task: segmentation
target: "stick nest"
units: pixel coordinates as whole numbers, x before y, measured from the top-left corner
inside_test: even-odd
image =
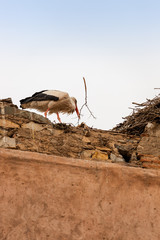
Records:
[[[135,103],[133,102],[132,104],[136,105],[135,108],[132,108],[133,110],[132,114],[124,118],[124,122],[117,125],[113,130],[114,131],[127,134],[135,135],[139,135],[143,133],[146,125],[147,125],[148,122],[152,122],[160,123],[160,94],[153,99],[151,100],[147,99],[147,101],[141,104]]]

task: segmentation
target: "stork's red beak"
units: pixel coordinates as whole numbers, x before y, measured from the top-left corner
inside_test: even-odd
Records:
[[[77,104],[75,109],[78,117],[80,120],[80,114],[77,106]]]

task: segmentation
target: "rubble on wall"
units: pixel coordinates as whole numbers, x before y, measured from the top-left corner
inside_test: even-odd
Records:
[[[18,109],[18,107],[12,103],[12,99],[6,99],[0,100],[0,147],[3,148],[19,149],[19,150],[36,152],[68,157],[86,159],[96,161],[116,162],[116,163],[149,168],[160,168],[160,149],[158,144],[160,139],[160,125],[158,124],[147,125],[143,134],[138,136],[125,134],[114,131],[107,131],[90,128],[84,123],[76,127],[65,124],[54,124],[46,118],[41,115],[27,111]]]

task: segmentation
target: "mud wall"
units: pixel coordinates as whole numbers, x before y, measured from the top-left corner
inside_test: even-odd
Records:
[[[112,163],[75,159],[17,150],[3,149],[1,147],[0,152],[0,239],[11,240],[89,240],[123,240],[127,239],[132,240],[138,239],[149,240],[155,240],[160,239],[160,221],[159,217],[160,213],[160,206],[159,202],[160,196],[160,171],[154,170],[128,167]]]

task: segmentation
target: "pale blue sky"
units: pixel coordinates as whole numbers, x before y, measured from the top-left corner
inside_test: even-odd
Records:
[[[121,122],[123,117],[131,113],[130,109],[132,101],[143,102],[147,98],[152,98],[160,92],[153,89],[160,86],[160,1],[129,0],[127,1],[114,0],[110,1],[92,0],[70,1],[29,0],[23,1],[9,0],[0,0],[0,64],[1,98],[12,97],[14,103],[19,105],[19,99],[29,96],[35,92],[45,89],[57,89],[69,92],[69,94],[76,97],[80,108],[84,101],[83,75],[86,79],[88,88],[88,105],[96,116],[96,120],[92,119],[87,111],[83,111],[82,121],[91,126],[104,129],[109,129]],[[76,123],[75,115],[68,117],[62,116],[62,121]],[[50,119],[54,121],[57,117],[53,114]]]

